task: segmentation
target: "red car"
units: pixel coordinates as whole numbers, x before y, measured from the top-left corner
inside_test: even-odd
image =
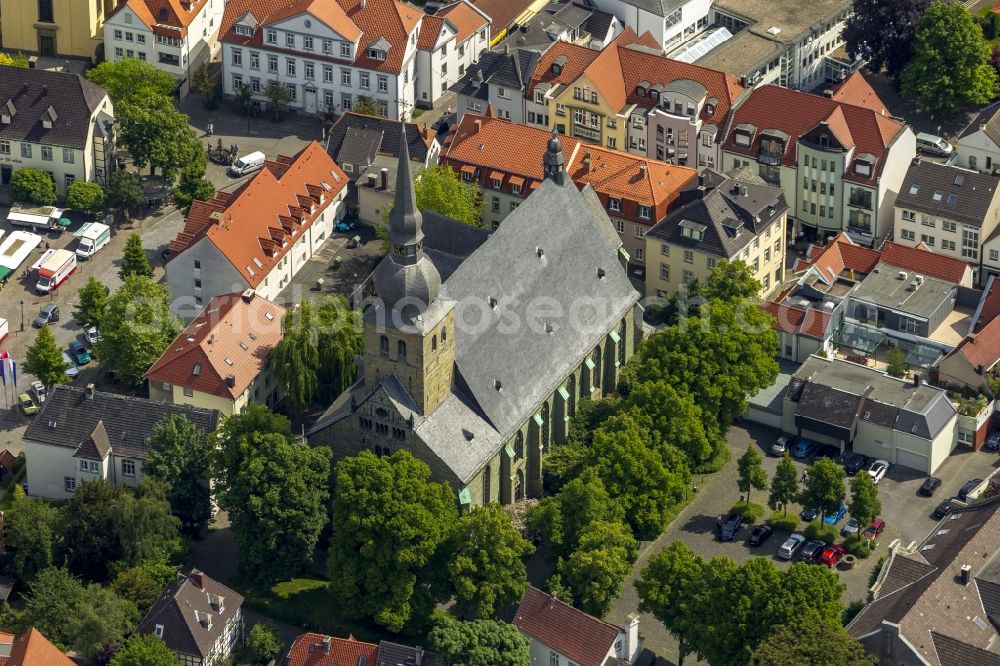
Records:
[[[881,535],[885,528],[885,522],[881,517],[874,519],[870,526],[865,531],[863,534],[864,538],[871,540],[877,539]]]
[[[825,565],[831,568],[837,563],[846,552],[845,548],[841,546],[829,546],[822,552],[817,560],[817,563]]]

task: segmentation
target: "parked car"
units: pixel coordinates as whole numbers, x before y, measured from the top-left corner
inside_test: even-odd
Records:
[[[818,443],[803,439],[799,439],[792,448],[792,455],[794,458],[801,459],[807,458],[815,453],[819,447]]]
[[[812,508],[807,508],[802,510],[799,515],[802,520],[807,522],[811,522],[817,518],[819,514],[819,510]]]
[[[846,506],[842,504],[836,513],[827,515],[824,515],[823,522],[830,525],[835,525],[845,518],[847,510]]]
[[[939,136],[921,132],[916,135],[916,151],[935,156],[948,157],[953,153],[954,147],[947,141]]]
[[[336,231],[344,233],[356,229],[356,223],[352,220],[348,221],[344,221],[338,222],[335,227]]]
[[[794,533],[788,537],[784,543],[779,548],[777,552],[777,557],[787,560],[791,560],[804,543],[805,543],[806,539],[802,534]]]
[[[734,540],[743,521],[743,516],[739,514],[733,513],[728,516],[719,530],[718,540],[722,542],[732,541]]]
[[[749,537],[748,542],[749,546],[758,546],[763,544],[766,540],[772,536],[774,531],[771,526],[766,524],[755,526]]]
[[[39,328],[59,321],[60,314],[58,305],[50,303],[43,306],[39,313],[33,321],[32,326],[36,328]]]
[[[807,563],[813,563],[826,546],[826,542],[819,540],[810,540],[800,549],[800,560]]]
[[[983,449],[990,451],[1000,451],[1000,429],[995,429],[990,432],[984,445]]]
[[[817,563],[826,565],[828,568],[832,568],[843,556],[846,552],[846,549],[842,546],[836,545],[825,548],[817,558]]]
[[[937,506],[932,514],[932,517],[937,520],[942,519],[952,513],[955,507],[950,499],[946,499]]]
[[[976,487],[982,483],[982,479],[975,478],[969,481],[960,488],[957,495],[958,499],[963,502],[967,502],[969,493],[971,493]]]
[[[877,485],[886,474],[890,466],[889,462],[881,459],[873,461],[868,469],[868,474],[872,477],[873,484]]]
[[[23,413],[27,416],[34,416],[38,411],[38,407],[29,395],[28,393],[21,393],[18,398],[20,407]]]
[[[847,537],[858,534],[860,531],[860,521],[856,518],[853,517],[849,519],[840,532],[843,537]]]
[[[793,444],[793,438],[786,436],[780,436],[770,447],[769,451],[772,456],[783,457],[785,454]]]
[[[942,482],[940,478],[931,476],[928,477],[917,491],[918,495],[926,497],[932,497]]]
[[[844,468],[847,475],[854,476],[864,469],[870,464],[870,460],[868,457],[855,453],[851,453],[846,457]]]
[[[74,340],[69,343],[69,351],[77,365],[86,365],[92,360],[90,354],[79,340]]]
[[[73,380],[79,375],[79,369],[72,358],[67,352],[62,352],[62,361],[68,365],[64,373]]]
[[[815,454],[816,459],[823,457],[829,458],[836,462],[842,455],[840,450],[838,447],[827,445],[819,446]]]
[[[92,326],[85,330],[84,334],[88,344],[92,347],[98,342],[99,342],[101,338],[98,327]]]
[[[34,395],[35,399],[39,405],[43,404],[47,397],[47,390],[45,386],[42,382],[36,380],[31,382],[31,391]]]
[[[878,538],[885,529],[885,523],[883,519],[879,517],[880,518],[875,518],[865,531],[864,530],[863,536],[870,540]]]

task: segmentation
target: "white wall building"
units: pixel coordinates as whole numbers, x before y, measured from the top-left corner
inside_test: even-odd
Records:
[[[640,35],[648,31],[667,51],[675,48],[705,29],[709,24],[712,0],[593,0],[593,4],[600,10],[613,14],[625,24],[630,26]]]
[[[416,104],[423,108],[431,108],[434,102],[456,82],[463,77],[470,66],[477,62],[481,52],[488,49],[490,38],[490,21],[488,17],[465,0],[460,0],[423,19],[418,37],[415,85]]]
[[[104,25],[105,58],[114,62],[130,57],[148,62],[178,79],[181,97],[190,91],[191,73],[218,55],[219,47],[217,37],[225,5],[225,0],[200,0],[184,3],[166,3],[147,0],[126,0],[109,16]]]

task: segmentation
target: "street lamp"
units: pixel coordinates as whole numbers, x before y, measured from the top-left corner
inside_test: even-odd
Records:
[[[20,300],[21,312],[21,322],[20,331],[23,332],[24,330],[24,299]]]

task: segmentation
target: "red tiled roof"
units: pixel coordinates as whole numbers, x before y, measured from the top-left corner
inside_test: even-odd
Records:
[[[981,365],[986,369],[992,368],[1000,359],[1000,318],[993,318],[981,328],[975,334],[964,339],[957,349],[969,362],[973,368]]]
[[[455,41],[460,44],[464,42],[476,33],[490,25],[490,20],[465,0],[460,0],[440,10],[437,15],[446,18],[457,30]]]
[[[581,666],[602,666],[621,629],[587,614],[529,585],[512,622],[521,632],[569,658]]]
[[[128,6],[142,22],[155,34],[179,38],[184,38],[187,34],[188,27],[204,8],[209,0],[197,0],[191,4],[190,9],[185,9],[184,5],[178,0],[124,0],[108,15],[109,19]]]
[[[36,629],[32,627],[28,632],[24,634],[14,642],[10,656],[7,662],[7,666],[75,666],[74,662],[53,645],[49,640]]]
[[[368,666],[375,666],[378,662],[378,646],[374,644],[358,641],[351,636],[346,639],[325,636],[321,634],[309,632],[299,635],[292,644],[288,654],[288,666],[354,666],[360,663],[360,659],[364,657]],[[329,640],[330,644],[329,654],[324,653],[324,640]]]
[[[858,176],[852,166],[843,172],[846,180],[873,184],[880,175],[885,162],[884,157],[890,143],[906,128],[903,124],[868,108],[856,106],[825,97],[773,85],[766,85],[753,91],[734,113],[733,125],[749,124],[757,128],[750,146],[737,146],[732,132],[726,139],[724,150],[753,157],[758,154],[761,131],[774,128],[790,136],[782,161],[783,165],[794,166],[797,162],[797,139],[826,120],[842,142],[855,145],[855,156],[865,153],[875,155],[877,162],[870,177]],[[782,113],[775,113],[775,109],[781,109]]]
[[[893,266],[906,269],[960,285],[971,267],[964,261],[926,250],[904,246],[886,241],[881,250],[881,261]]]
[[[203,310],[171,344],[145,375],[148,380],[164,382],[231,400],[241,395],[266,366],[268,352],[282,339],[282,321],[285,309],[259,296],[246,300],[240,292],[213,297]],[[226,377],[234,376],[233,387],[227,384]]]
[[[268,23],[272,24],[297,15],[307,13],[347,40],[353,41],[359,38],[362,34],[357,25],[353,23],[341,6],[331,0],[298,0],[268,17]]]
[[[870,109],[881,115],[891,115],[888,109],[860,71],[855,71],[834,89],[832,100]]]
[[[314,141],[292,158],[280,156],[273,162],[266,162],[264,168],[245,184],[232,193],[220,192],[209,202],[195,201],[189,213],[184,228],[168,246],[173,257],[204,237],[210,240],[255,289],[269,272],[293,247],[294,243],[348,183],[347,176],[318,143]]]
[[[472,0],[474,5],[485,14],[491,18],[494,33],[498,33],[512,22],[532,4],[533,0]]]
[[[444,20],[440,15],[425,16],[421,25],[416,48],[427,51],[433,50],[442,31]]]
[[[991,275],[985,292],[981,298],[981,304],[978,310],[978,319],[976,323],[976,329],[977,331],[1000,316],[1000,281]]]
[[[857,245],[846,235],[842,233],[830,241],[826,247],[811,245],[808,253],[809,261],[798,260],[795,267],[796,272],[812,265],[820,271],[826,280],[831,280],[845,271],[852,271],[864,275],[870,273],[879,262],[881,255],[878,251]]]
[[[402,71],[403,59],[409,35],[417,28],[423,16],[422,12],[414,7],[392,0],[338,0],[339,4],[364,34],[361,40],[359,54],[355,61],[356,66],[374,70],[398,73]],[[374,60],[367,57],[369,46],[378,41],[382,36],[392,45],[385,61]]]
[[[779,331],[795,334],[803,334],[816,339],[822,339],[826,332],[831,318],[831,314],[811,308],[805,309],[782,302],[768,301],[763,305],[763,309],[775,318],[774,328]]]
[[[557,41],[541,56],[528,86],[527,96],[533,99],[535,86],[540,83],[546,83],[550,85],[567,85],[576,80],[601,52],[569,42]],[[558,59],[565,60],[558,74],[553,72],[552,65]]]

